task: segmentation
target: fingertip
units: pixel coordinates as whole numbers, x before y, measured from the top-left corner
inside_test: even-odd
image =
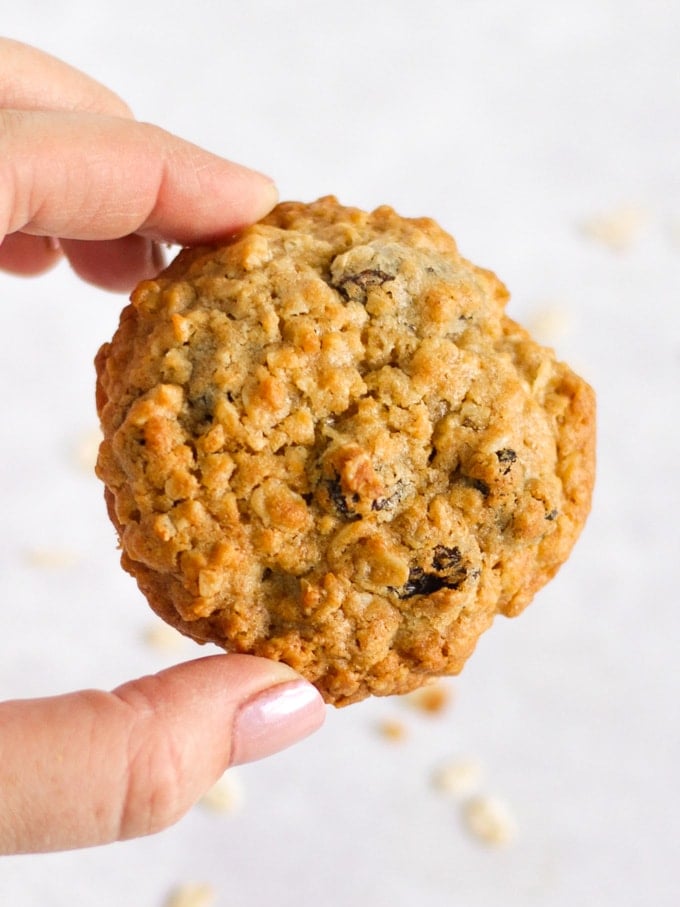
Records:
[[[125,684],[113,693],[137,714],[147,715],[143,722],[133,721],[129,727],[135,739],[128,746],[129,751],[146,753],[130,767],[125,787],[126,796],[116,837],[129,838],[161,830],[174,822],[231,766],[257,760],[273,754],[303,739],[322,725],[325,715],[325,704],[316,689],[285,664],[249,655],[218,654],[179,664],[154,675]],[[173,767],[168,771],[166,744],[167,739],[173,740]]]
[[[223,160],[213,179],[205,184],[192,200],[193,216],[184,215],[176,219],[176,227],[169,228],[164,205],[160,205],[161,217],[155,212],[139,233],[158,242],[170,242],[186,246],[223,242],[265,217],[279,201],[279,194],[276,186],[268,177]]]
[[[0,269],[19,276],[37,276],[46,272],[55,266],[62,257],[62,251],[58,240],[48,236],[35,236],[18,232],[7,235],[0,243]]]
[[[273,180],[268,177],[260,175],[262,180],[255,219],[257,221],[264,217],[275,207],[279,200],[279,192],[277,187]]]
[[[263,173],[215,154],[147,124],[147,128],[166,146],[166,164],[158,190],[155,206],[138,232],[159,241],[169,241],[185,245],[213,243],[225,240],[266,216],[280,200],[276,183]]]
[[[163,682],[192,692],[192,709],[205,708],[208,716],[214,716],[221,700],[221,708],[229,723],[227,763],[220,768],[265,758],[305,738],[322,726],[326,713],[326,704],[316,688],[285,663],[257,656],[237,654],[216,654],[175,666],[155,676]]]
[[[164,266],[164,254],[159,245],[147,238],[136,235],[131,235],[115,239],[97,242],[66,239],[62,240],[63,250],[72,268],[79,277],[89,283],[111,292],[128,293],[142,280],[155,277]]]

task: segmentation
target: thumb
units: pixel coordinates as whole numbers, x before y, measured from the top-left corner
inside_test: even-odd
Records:
[[[83,691],[61,696],[0,704],[0,788],[3,792],[3,808],[0,812],[0,853],[58,850],[104,843],[154,833],[178,820],[228,766],[262,758],[308,735],[323,723],[324,705],[318,692],[286,665],[251,656],[217,655],[181,664],[160,673],[127,683],[113,692]]]

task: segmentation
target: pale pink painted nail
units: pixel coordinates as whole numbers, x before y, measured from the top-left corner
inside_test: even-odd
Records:
[[[235,717],[230,765],[235,765],[258,760],[279,751],[306,737],[320,727],[325,717],[325,707],[322,697],[312,685],[301,679],[267,688],[242,704]]]

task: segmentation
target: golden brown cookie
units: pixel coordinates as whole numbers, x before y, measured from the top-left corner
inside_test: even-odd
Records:
[[[429,219],[403,219],[387,206],[370,213],[341,206],[331,196],[311,204],[285,203],[224,246],[184,250],[157,279],[143,282],[135,291],[113,339],[97,354],[98,404],[104,435],[97,466],[122,548],[122,561],[160,616],[194,639],[284,661],[318,686],[328,702],[338,704],[415,689],[434,675],[457,673],[496,614],[517,615],[566,559],[589,511],[594,472],[594,396],[589,386],[503,313],[509,294],[494,275],[462,259],[452,238]]]

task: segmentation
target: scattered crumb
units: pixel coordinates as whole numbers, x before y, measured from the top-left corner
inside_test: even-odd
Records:
[[[241,778],[233,769],[229,769],[204,795],[199,802],[201,806],[217,813],[232,814],[237,812],[242,808],[245,798],[245,793]]]
[[[464,803],[462,815],[465,826],[468,832],[483,843],[493,846],[503,846],[511,843],[517,835],[517,825],[506,803],[494,797],[488,796],[477,796]]]
[[[214,888],[210,885],[202,883],[185,883],[177,886],[168,896],[164,903],[164,907],[211,907],[215,902],[215,893]]]
[[[580,231],[587,237],[602,243],[612,249],[618,251],[624,251],[630,248],[639,235],[648,219],[647,213],[640,207],[632,205],[623,205],[609,212],[594,216],[582,222]]]
[[[185,637],[173,627],[165,623],[158,621],[150,625],[145,629],[143,637],[146,644],[159,651],[172,652],[179,650],[185,642]]]
[[[478,789],[483,777],[483,770],[481,765],[477,760],[461,758],[442,765],[433,773],[432,780],[434,787],[444,793],[458,797],[470,796]]]
[[[449,689],[440,683],[435,682],[420,689],[406,695],[405,700],[412,706],[423,712],[433,714],[438,714],[444,711],[449,704],[451,698],[451,694]]]
[[[97,459],[99,447],[103,437],[100,429],[98,427],[92,429],[81,436],[75,445],[74,454],[75,463],[81,470],[91,474],[93,473]]]
[[[408,737],[408,732],[404,723],[398,720],[388,719],[381,722],[378,727],[379,733],[387,740],[394,742],[400,742]]]
[[[34,567],[45,569],[60,569],[72,567],[80,560],[80,556],[73,550],[62,548],[57,548],[40,547],[31,549],[25,551],[25,558],[28,564]]]
[[[526,326],[530,333],[541,343],[547,345],[554,345],[568,334],[571,327],[571,319],[567,309],[564,305],[550,303],[540,308],[526,321]]]

